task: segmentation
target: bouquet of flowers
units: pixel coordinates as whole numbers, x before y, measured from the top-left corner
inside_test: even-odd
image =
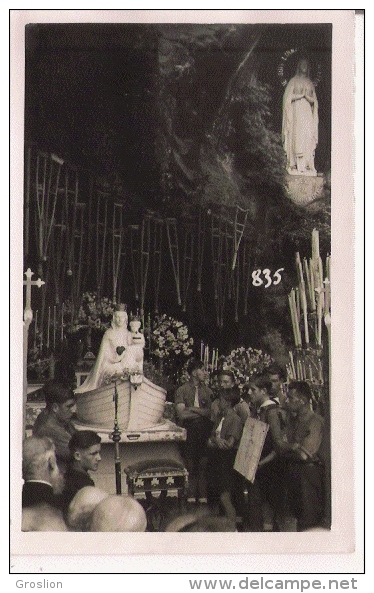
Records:
[[[158,361],[163,373],[173,381],[178,381],[180,373],[187,358],[192,354],[193,338],[189,337],[189,332],[187,327],[182,322],[164,314],[154,317],[150,334],[151,346],[151,356]]]
[[[188,357],[192,352],[193,338],[190,338],[188,334],[188,328],[181,322],[164,314],[156,317],[153,323],[151,338],[151,348],[153,355],[159,358],[165,358],[173,354]]]
[[[261,373],[273,363],[271,356],[260,350],[249,348],[240,347],[231,351],[231,353],[227,356],[223,356],[218,359],[218,370],[229,370],[233,372],[238,386],[241,391],[244,390],[250,381],[251,377]]]
[[[115,302],[106,297],[101,297],[99,298],[96,292],[85,292],[82,296],[80,307],[76,316],[72,319],[68,329],[70,333],[76,333],[82,328],[94,328],[104,332],[109,326],[115,307]],[[72,313],[71,308],[71,304],[69,301],[64,303],[64,306],[67,318]]]

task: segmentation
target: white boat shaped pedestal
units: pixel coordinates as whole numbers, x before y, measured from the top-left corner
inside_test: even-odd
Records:
[[[164,411],[166,398],[166,391],[143,376],[143,382],[136,387],[127,380],[117,380],[118,404],[117,417],[119,430],[124,431],[141,430],[151,428],[161,423]],[[111,383],[94,390],[76,394],[77,400],[77,416],[79,423],[97,428],[108,429],[113,429],[115,414],[115,385]]]

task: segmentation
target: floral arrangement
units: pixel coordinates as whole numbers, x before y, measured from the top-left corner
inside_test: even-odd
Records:
[[[218,370],[229,370],[233,372],[238,386],[241,391],[246,388],[251,378],[256,375],[261,373],[273,363],[271,356],[258,349],[240,347],[231,351],[231,353],[227,356],[223,356],[218,359]]]
[[[151,340],[151,346],[152,354],[159,358],[165,358],[171,355],[180,355],[187,357],[192,354],[193,338],[189,338],[188,329],[182,322],[164,314],[155,318],[152,325]]]
[[[194,342],[192,337],[189,336],[188,328],[182,322],[164,314],[155,317],[152,323],[150,335],[151,357],[155,362],[158,362],[160,372],[175,384],[179,383],[184,364],[193,351],[192,347]]]
[[[115,307],[115,302],[107,297],[99,297],[96,292],[85,292],[82,296],[80,307],[77,314],[68,327],[68,331],[71,333],[75,333],[81,329],[89,327],[104,331],[108,329]],[[69,313],[72,314],[72,309],[70,301],[64,302],[64,309],[68,320],[69,317]]]

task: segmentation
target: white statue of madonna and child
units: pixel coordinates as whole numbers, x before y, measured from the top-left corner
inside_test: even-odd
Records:
[[[127,378],[127,375],[134,374],[142,375],[143,371],[143,361],[145,340],[143,334],[139,331],[141,324],[139,319],[136,315],[130,322],[131,331],[128,330],[128,317],[125,304],[118,304],[115,308],[110,328],[106,330],[102,339],[100,349],[94,365],[85,381],[75,391],[76,395],[97,389],[117,378]]]
[[[77,419],[83,425],[104,431],[113,427],[113,401],[117,421],[121,430],[141,430],[156,427],[162,422],[165,407],[166,391],[143,376],[143,364],[145,340],[140,330],[141,322],[138,316],[134,316],[130,321],[130,332],[128,328],[128,318],[125,305],[116,305],[110,328],[105,331],[97,358],[91,372],[83,383],[75,390],[77,407]]]

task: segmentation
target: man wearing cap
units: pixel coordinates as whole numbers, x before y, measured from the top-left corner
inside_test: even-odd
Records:
[[[101,438],[96,432],[89,430],[82,430],[75,433],[70,440],[69,447],[71,454],[71,459],[67,466],[65,477],[65,486],[63,492],[63,502],[64,508],[67,508],[73,498],[78,491],[86,486],[96,486],[89,473],[91,471],[97,471],[101,458],[100,454],[101,446]]]
[[[76,430],[72,422],[72,418],[76,410],[76,402],[74,392],[60,383],[50,381],[44,386],[43,390],[45,397],[46,407],[38,416],[33,427],[33,436],[40,437],[49,437],[54,443],[56,451],[56,457],[61,470],[65,471],[66,465],[70,458],[69,442]]]
[[[201,459],[206,456],[206,446],[212,427],[212,423],[210,419],[213,393],[209,387],[205,384],[205,376],[204,365],[202,361],[192,360],[189,364],[187,370],[190,376],[190,380],[176,390],[175,397],[175,406],[177,418],[179,422],[187,431],[187,437],[186,441],[182,446],[182,452],[189,474],[191,489],[197,501],[201,494],[199,491],[200,479],[203,474],[201,467]]]

